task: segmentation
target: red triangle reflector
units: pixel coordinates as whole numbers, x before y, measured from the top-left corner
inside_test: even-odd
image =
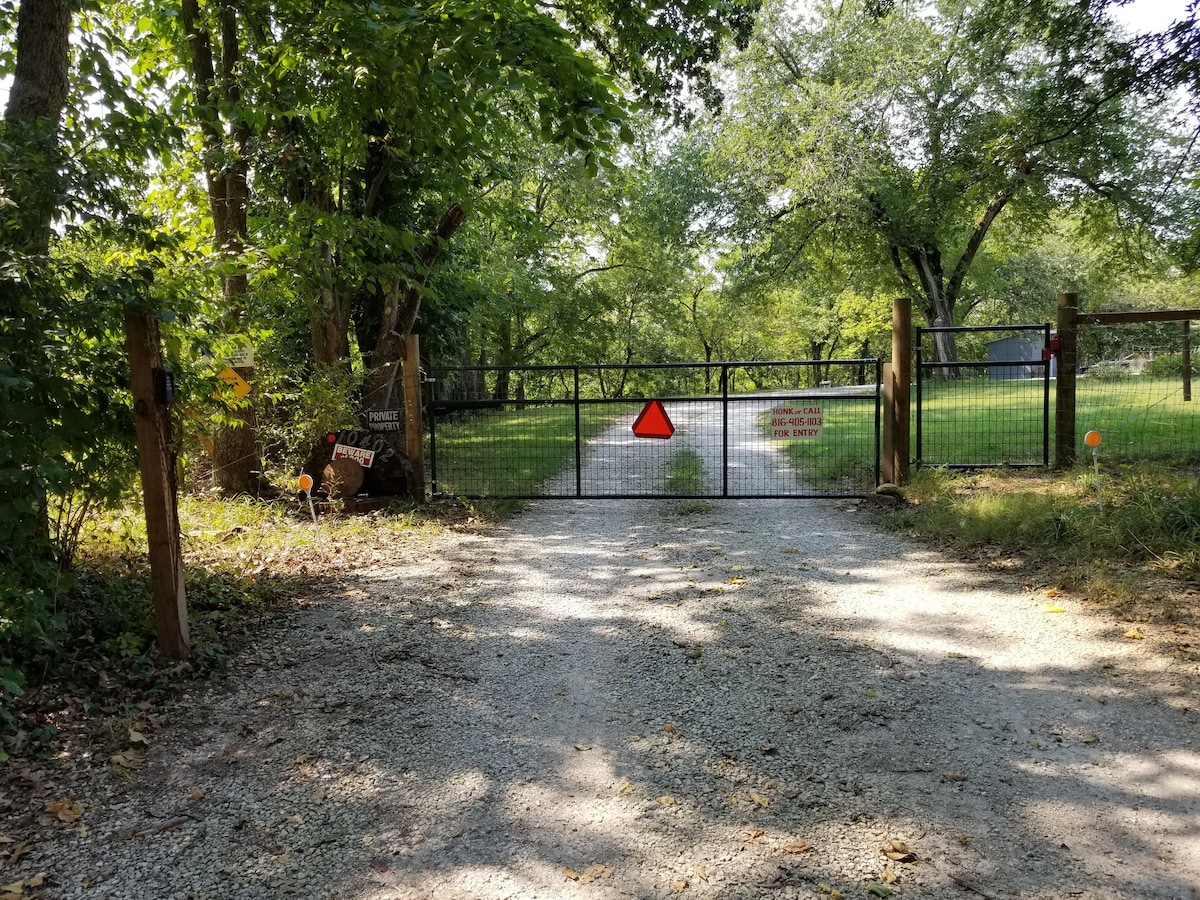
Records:
[[[632,427],[634,435],[641,438],[669,439],[676,429],[670,420],[661,401],[653,400],[647,402],[635,421]]]

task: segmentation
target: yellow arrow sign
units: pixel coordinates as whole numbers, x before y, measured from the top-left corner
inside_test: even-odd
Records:
[[[217,378],[229,387],[233,389],[235,396],[239,399],[243,398],[251,392],[251,386],[236,370],[231,367],[227,367],[217,375]],[[214,396],[220,397],[219,391]]]

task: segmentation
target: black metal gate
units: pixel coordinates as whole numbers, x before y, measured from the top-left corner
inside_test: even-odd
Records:
[[[878,359],[597,366],[474,367],[430,370],[426,397],[429,473],[434,494],[478,498],[812,498],[864,496],[878,485],[881,408],[881,365]],[[633,431],[640,414],[657,401],[673,429],[670,437],[640,437]]]
[[[915,352],[916,386],[915,464],[965,468],[1046,466],[1049,462],[1050,418],[1050,381],[1054,361],[1047,351],[1050,345],[1050,325],[1032,325],[918,328]],[[938,362],[925,341],[953,339],[955,363]]]

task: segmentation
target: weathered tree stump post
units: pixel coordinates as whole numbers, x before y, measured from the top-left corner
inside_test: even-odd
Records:
[[[147,533],[158,644],[160,651],[169,658],[186,659],[190,649],[178,510],[174,452],[171,445],[169,380],[162,366],[158,324],[153,316],[127,309],[125,320],[126,343],[130,364],[132,394]]]

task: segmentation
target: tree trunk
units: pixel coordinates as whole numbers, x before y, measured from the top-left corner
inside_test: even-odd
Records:
[[[58,131],[67,97],[69,82],[69,42],[71,12],[69,0],[22,0],[19,10],[16,39],[17,54],[5,117],[6,125],[6,142],[13,146],[10,152],[24,157],[39,174],[37,179],[20,179],[19,196],[8,198],[16,203],[19,226],[4,242],[14,255],[44,256],[48,253],[51,221],[60,201],[58,162],[61,152],[58,139]],[[29,167],[14,167],[14,174]]]
[[[248,232],[248,166],[246,151],[251,129],[237,110],[241,102],[239,75],[240,50],[237,11],[231,3],[223,3],[219,10],[220,72],[215,65],[213,36],[203,25],[198,0],[181,0],[181,20],[189,47],[189,70],[193,83],[198,123],[206,151],[206,178],[214,227],[214,247],[237,271],[222,277],[223,324],[226,335],[242,331],[248,281],[239,261],[245,250]],[[256,417],[252,400],[248,405],[229,410],[230,424],[219,427],[214,435],[214,480],[225,494],[256,493],[261,487],[261,464],[258,453]],[[236,370],[252,385],[254,372],[252,367],[241,367]],[[232,120],[231,134],[227,136],[223,124],[223,112]]]
[[[22,561],[51,555],[43,452],[49,435],[50,403],[42,392],[49,373],[40,335],[57,324],[49,320],[35,292],[38,279],[36,269],[49,255],[52,220],[62,200],[62,152],[59,129],[68,94],[71,9],[70,0],[21,0],[16,31],[16,57],[2,136],[4,147],[0,177],[15,225],[0,236],[0,262],[13,269],[0,281],[0,357],[29,388],[0,387],[0,402],[22,406],[32,427],[0,450],[0,468],[5,469],[6,484],[0,528],[0,562]]]
[[[364,406],[367,411],[390,408],[399,361],[405,336],[412,332],[419,314],[422,292],[444,246],[465,220],[465,213],[458,204],[454,204],[443,215],[429,240],[418,253],[415,279],[406,285],[396,284],[386,299],[375,350],[371,358],[372,368],[368,374],[364,390]]]

